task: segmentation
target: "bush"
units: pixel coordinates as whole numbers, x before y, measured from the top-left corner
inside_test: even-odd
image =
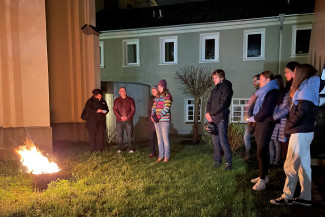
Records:
[[[228,138],[231,150],[234,152],[235,151],[239,148],[243,146],[244,146],[244,139],[245,127],[243,124],[239,123],[230,123],[228,126]],[[212,149],[214,149],[213,142],[212,144],[211,136],[205,132],[205,133],[206,134],[202,135],[202,139],[205,144]]]

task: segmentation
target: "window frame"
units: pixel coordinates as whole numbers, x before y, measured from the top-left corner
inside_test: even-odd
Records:
[[[104,42],[102,41],[99,42],[100,52],[100,68],[104,68]]]
[[[244,120],[245,116],[245,110],[244,110],[247,103],[250,98],[232,98],[231,107],[231,123],[247,123],[247,120]],[[241,120],[239,121],[234,121],[234,107],[238,107],[239,105],[241,108]],[[245,100],[245,104],[234,104],[234,100],[240,100],[238,101]],[[238,112],[237,110],[236,112]]]
[[[216,62],[220,62],[219,50],[220,48],[220,33],[218,32],[214,32],[212,33],[204,33],[200,34],[200,42],[199,59],[199,63],[207,63]],[[205,42],[207,39],[215,39],[215,58],[213,59],[205,59],[205,53],[206,49]]]
[[[309,52],[304,54],[299,55],[299,53],[297,56],[296,51],[296,47],[297,31],[300,30],[310,30],[308,29],[312,30],[312,24],[307,24],[303,25],[293,25],[292,28],[292,35],[291,52],[291,58],[300,57],[305,57],[309,55]]]
[[[188,100],[193,100],[194,102],[194,98],[192,97],[186,97],[185,99],[184,97],[184,101],[185,113],[184,114],[185,118],[184,116],[185,123],[194,123],[194,117],[195,105],[193,104],[187,104]],[[193,106],[193,120],[189,120],[188,117],[188,113],[190,105],[191,105],[192,108]],[[202,114],[202,105],[200,105],[200,111],[199,111],[200,113],[199,118],[200,116],[200,120],[198,120],[198,123],[201,124]],[[201,101],[202,103],[202,100]]]
[[[265,60],[265,33],[266,29],[264,28],[260,29],[254,29],[244,30],[243,39],[243,61],[252,61],[261,60]],[[247,53],[248,45],[248,36],[254,34],[261,34],[261,53],[260,57],[249,57],[247,56],[248,52]]]
[[[161,37],[159,38],[160,50],[160,64],[158,65],[171,65],[178,64],[178,36],[169,36],[167,37]],[[172,62],[166,62],[165,59],[165,43],[167,43],[168,42],[173,42],[174,44],[174,61]]]
[[[124,39],[126,40],[122,40],[122,44],[123,62],[123,67],[127,67],[140,66],[140,52],[139,43],[139,39]],[[128,63],[128,45],[136,45],[136,62],[134,63]]]

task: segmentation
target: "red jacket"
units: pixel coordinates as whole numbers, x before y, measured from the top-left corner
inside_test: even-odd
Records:
[[[125,100],[121,97],[119,97],[114,100],[114,104],[113,111],[116,117],[116,121],[122,121],[120,117],[125,116],[129,119],[126,120],[129,121],[133,120],[133,117],[135,113],[135,103],[133,98],[126,96]]]

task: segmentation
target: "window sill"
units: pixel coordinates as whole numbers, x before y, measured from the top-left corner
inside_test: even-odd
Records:
[[[243,61],[261,61],[265,60],[265,58],[244,58]]]
[[[100,68],[106,68],[104,66],[100,66]]]
[[[134,65],[124,65],[121,67],[139,67],[140,65],[141,64],[138,64]]]
[[[200,61],[197,63],[211,63],[220,62],[220,60],[212,60],[208,61]]]
[[[303,58],[308,57],[308,54],[304,54],[302,55],[291,55],[290,58],[298,58],[305,57]]]
[[[178,65],[178,63],[176,62],[172,62],[174,63],[159,63],[159,65]]]

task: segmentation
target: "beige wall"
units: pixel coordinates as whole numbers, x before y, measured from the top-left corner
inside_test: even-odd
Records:
[[[316,0],[315,7],[315,20],[313,26],[311,38],[310,49],[310,59],[312,64],[321,72],[322,70],[325,59],[325,45],[324,41],[325,35],[325,1],[321,0]]]
[[[99,53],[99,41],[97,33],[87,28],[84,31],[80,28],[85,24],[96,26],[95,13],[95,0],[46,0],[46,4],[48,43],[48,49],[50,92],[51,124],[61,123],[82,122],[80,116],[85,102],[91,95],[92,88],[100,88]]]
[[[46,28],[45,15],[45,0],[35,0],[31,1],[17,0],[0,0],[0,83],[0,126],[5,128],[12,127],[50,126],[49,105],[49,91],[48,82]]]

